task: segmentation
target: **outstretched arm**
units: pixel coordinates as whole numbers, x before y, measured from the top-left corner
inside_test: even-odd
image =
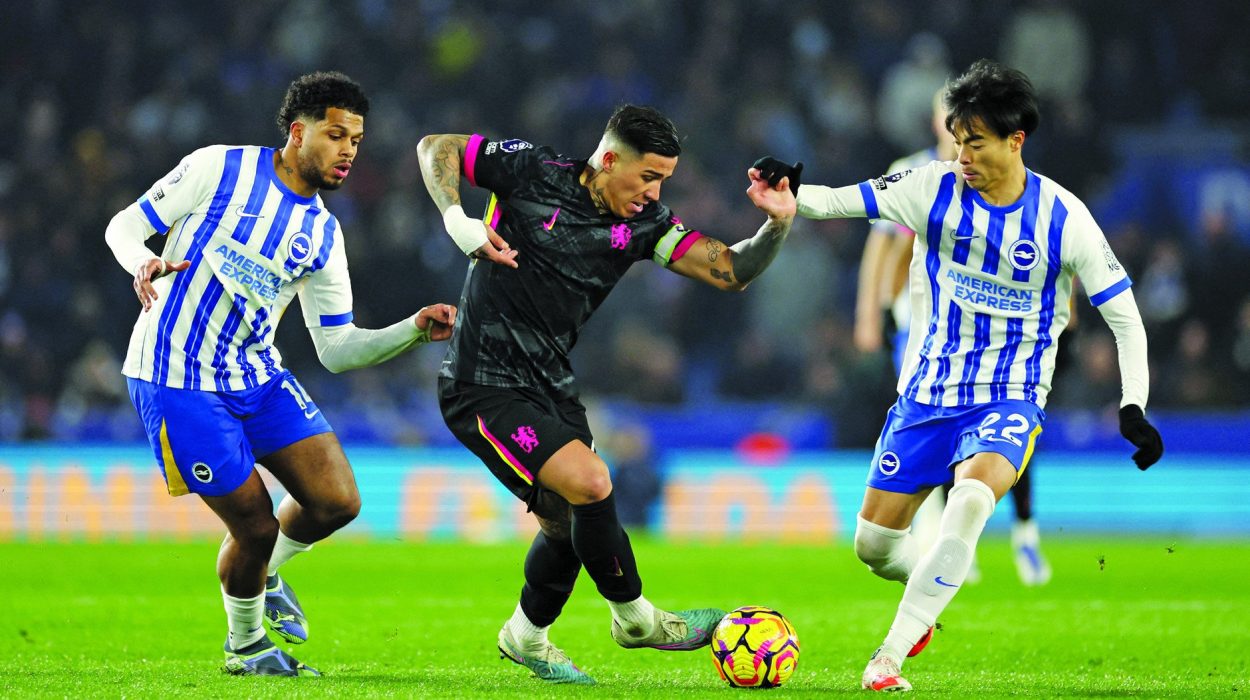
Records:
[[[448,339],[455,321],[457,307],[446,304],[435,304],[423,308],[415,315],[383,329],[362,329],[351,323],[334,326],[317,326],[309,329],[319,359],[326,368],[335,373],[380,364],[420,344]]]
[[[443,216],[446,230],[461,250],[471,257],[480,257],[514,268],[518,266],[515,260],[517,254],[496,232],[480,219],[468,217],[462,209],[459,190],[462,166],[470,136],[455,134],[426,135],[419,143],[417,149],[419,166],[428,192]]]
[[[759,209],[768,215],[768,219],[754,236],[727,247],[724,243],[714,238],[704,237],[685,255],[670,265],[670,269],[685,276],[700,280],[723,290],[742,291],[770,265],[788,236],[795,213],[795,201],[786,178],[772,186],[753,169],[748,175],[752,182],[747,191],[748,196]]]

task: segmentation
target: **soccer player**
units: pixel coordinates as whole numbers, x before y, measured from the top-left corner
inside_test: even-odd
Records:
[[[360,144],[369,103],[361,88],[344,74],[319,72],[301,77],[290,84],[276,120],[287,140],[281,149],[252,146],[209,146],[194,152],[109,223],[105,236],[117,260],[133,277],[134,288],[142,307],[122,370],[171,495],[196,493],[228,528],[217,562],[229,631],[225,646],[225,671],[242,675],[321,675],[275,646],[266,635],[262,617],[276,634],[294,645],[306,640],[309,627],[297,598],[277,571],[282,564],[353,520],[361,504],[351,468],[328,421],[294,376],[282,367],[280,354],[272,344],[277,323],[296,293],[320,361],[333,372],[378,364],[422,343],[449,338],[457,310],[443,303],[422,308],[416,315],[381,330],[358,329],[352,322],[352,295],[342,229],[317,192],[338,189],[348,176]],[[288,491],[275,516],[271,498],[254,465],[259,461]],[[162,255],[153,255],[143,242],[154,233],[168,233]]]
[[[931,636],[933,624],[964,582],[979,537],[996,504],[1026,468],[1042,424],[1059,335],[1067,323],[1073,278],[1077,274],[1117,339],[1122,380],[1120,432],[1138,448],[1132,458],[1143,471],[1162,457],[1162,439],[1143,414],[1148,394],[1147,340],[1126,274],[1085,206],[1067,190],[1024,166],[1021,147],[1040,121],[1032,85],[1023,73],[983,59],[948,85],[946,126],[955,138],[959,157],[840,188],[803,185],[798,190],[798,214],[811,218],[862,217],[891,220],[918,232],[911,272],[912,331],[898,388],[900,396],[888,414],[870,469],[856,536],[856,554],[880,577],[907,582],[893,625],[863,672],[862,687],[878,691],[911,690],[900,669],[906,657],[918,653]],[[916,510],[931,489],[946,482],[953,473],[954,480],[935,545],[919,559],[905,532]],[[794,176],[791,166],[766,157],[750,175],[770,182]]]
[[[853,343],[861,352],[876,352],[881,348],[883,339],[882,309],[888,304],[894,325],[891,350],[896,372],[902,373],[911,320],[911,310],[907,284],[915,233],[908,227],[883,219],[873,222],[863,253],[859,272]],[[1041,551],[1039,530],[1033,518],[1032,479],[1037,467],[1035,463],[1032,470],[1024,470],[1011,490],[1015,516],[1011,532],[1013,556],[1019,578],[1027,586],[1045,585],[1051,577],[1051,568]],[[900,159],[889,165],[888,173],[898,173],[921,167],[935,160],[952,161],[958,156],[955,145],[945,125],[947,113],[944,102],[944,89],[935,93],[931,125],[937,141],[936,145]],[[935,489],[918,510],[912,527],[921,551],[933,540],[939,527],[941,510],[951,483],[947,482],[942,489]],[[979,569],[974,558],[965,581],[972,584],[980,579]]]
[[[550,683],[594,683],[547,637],[583,566],[611,608],[611,636],[623,647],[688,650],[706,646],[723,610],[663,611],[646,599],[630,542],[618,519],[607,464],[597,455],[568,357],[584,323],[635,261],[650,259],[672,271],[724,290],[742,290],[770,264],[788,235],[796,205],[787,183],[752,182],[746,194],[769,218],[754,236],[732,246],[687,227],[659,198],[662,184],[673,174],[681,149],[674,125],[654,108],[626,105],[613,112],[599,145],[587,161],[518,139],[494,140],[478,135],[429,135],[417,147],[423,178],[453,240],[472,258],[460,303],[461,312],[440,374],[440,405],[448,428],[533,512],[541,526],[526,557],[519,605],[497,635],[500,653]],[[469,217],[461,208],[461,181],[492,191],[483,221]]]

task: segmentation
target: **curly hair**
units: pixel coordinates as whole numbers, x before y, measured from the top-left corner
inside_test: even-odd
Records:
[[[1017,131],[1022,131],[1027,135],[1033,133],[1040,123],[1039,109],[1033,85],[1024,73],[987,59],[981,59],[976,62],[962,75],[946,85],[945,104],[948,111],[945,123],[950,132],[957,123],[965,127],[978,118],[993,132],[1004,138]]]
[[[370,102],[359,85],[341,72],[313,72],[300,77],[290,84],[276,118],[276,122],[284,135],[288,134],[292,123],[303,117],[311,117],[316,120],[324,119],[327,108],[339,108],[363,117],[367,116]]]

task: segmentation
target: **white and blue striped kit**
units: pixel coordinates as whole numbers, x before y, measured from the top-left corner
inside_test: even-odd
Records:
[[[1069,320],[1073,278],[1078,276],[1095,307],[1129,288],[1131,283],[1086,207],[1075,196],[1046,177],[1028,171],[1024,194],[1007,206],[992,206],[962,180],[957,162],[936,162],[917,168],[860,183],[863,211],[850,213],[903,224],[917,233],[909,278],[912,306],[910,335],[898,387],[900,396],[934,406],[965,406],[1006,399],[1025,400],[1044,408],[1054,368],[1057,338]]]
[[[281,356],[272,344],[275,328],[289,303],[298,292],[308,327],[343,325],[352,321],[352,295],[341,231],[337,219],[326,210],[319,195],[302,197],[281,184],[274,171],[274,149],[254,146],[211,146],[196,151],[134,203],[155,233],[169,233],[162,255],[168,261],[190,260],[191,268],[161,278],[154,283],[159,296],[151,310],[141,314],[134,327],[123,371],[124,375],[169,387],[210,391],[236,391],[255,388],[281,373]]]

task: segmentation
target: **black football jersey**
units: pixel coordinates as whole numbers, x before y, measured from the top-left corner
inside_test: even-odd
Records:
[[[568,158],[551,149],[516,139],[493,141],[474,134],[468,143],[462,168],[469,182],[492,192],[484,218],[518,253],[518,270],[484,260],[471,261],[459,304],[459,313],[440,375],[462,382],[495,387],[529,386],[557,398],[577,395],[569,355],[585,322],[634,263],[647,258],[666,266],[686,252],[700,235],[690,230],[662,203],[652,202],[631,219],[600,213],[579,178],[587,161]]]

